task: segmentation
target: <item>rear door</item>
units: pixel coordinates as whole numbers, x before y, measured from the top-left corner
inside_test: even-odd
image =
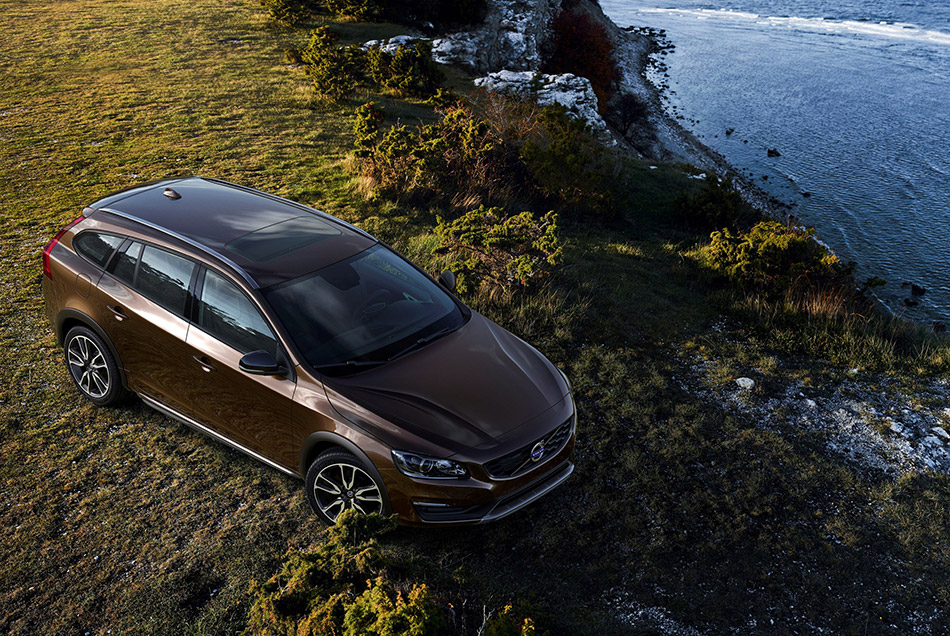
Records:
[[[228,438],[277,463],[296,469],[296,459],[291,436],[291,407],[296,384],[290,376],[270,376],[252,375],[240,370],[239,363],[243,354],[264,349],[280,360],[286,357],[270,325],[252,299],[229,278],[213,270],[203,268],[196,285],[194,323],[187,336],[191,359],[189,367],[189,387],[194,417]]]
[[[197,271],[195,262],[173,252],[137,241],[126,240],[112,259],[106,274],[100,279],[98,287],[104,320],[102,326],[118,351],[131,388],[186,414],[190,413],[190,403],[186,390],[187,382],[182,371],[189,358],[185,340],[190,326],[185,315],[189,307],[189,288]]]

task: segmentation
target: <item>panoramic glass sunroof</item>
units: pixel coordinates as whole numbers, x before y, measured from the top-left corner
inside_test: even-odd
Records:
[[[265,262],[342,234],[337,228],[313,215],[302,215],[269,225],[236,238],[226,244],[224,248],[253,262]]]

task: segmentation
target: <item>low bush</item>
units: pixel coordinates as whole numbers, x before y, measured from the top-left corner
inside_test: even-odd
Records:
[[[312,31],[308,45],[301,55],[303,61],[313,82],[316,93],[323,98],[332,101],[340,101],[353,94],[360,84],[364,53],[358,46],[336,46],[339,36],[324,25]]]
[[[310,16],[312,9],[308,0],[260,0],[260,4],[266,9],[270,18],[275,22],[289,26],[295,25],[305,21]]]
[[[437,122],[414,127],[397,125],[382,133],[358,139],[361,171],[364,177],[370,179],[378,190],[397,199],[438,200],[463,203],[467,201],[489,201],[501,196],[500,191],[511,186],[511,172],[517,171],[505,146],[484,121],[479,118],[466,106],[454,106],[446,109]],[[369,122],[357,122],[358,126],[369,126]],[[368,145],[377,139],[375,146]]]
[[[761,215],[751,208],[742,198],[730,177],[720,179],[714,174],[709,174],[704,180],[701,188],[697,191],[679,195],[674,202],[674,208],[678,221],[691,229],[708,231],[726,228],[733,230],[744,230],[761,218]]]
[[[484,290],[491,294],[498,289],[507,295],[520,290],[545,277],[560,260],[562,249],[557,226],[558,216],[552,211],[540,217],[528,211],[509,216],[501,208],[486,208],[482,206],[453,221],[438,220],[436,231],[439,241],[434,253],[450,255],[450,267],[457,277],[457,288],[461,294],[469,294]]]
[[[612,184],[621,166],[617,157],[594,138],[585,123],[569,116],[563,106],[556,105],[542,109],[538,114],[537,125],[521,146],[520,156],[543,195],[559,202],[572,212],[591,213],[605,219],[617,218],[620,212],[615,202]]]
[[[359,20],[372,20],[382,18],[386,16],[387,3],[381,0],[322,0],[329,10],[339,15],[355,18]]]
[[[452,612],[453,605],[464,608],[469,601],[456,589],[448,594],[425,583],[409,580],[408,573],[421,567],[433,570],[439,567],[416,557],[411,567],[381,543],[396,527],[394,519],[346,511],[335,524],[324,531],[322,542],[312,552],[289,552],[278,573],[265,583],[251,582],[252,603],[244,633],[248,636],[439,636],[446,634],[489,634],[497,636],[536,634],[533,620],[527,616],[526,606],[517,599],[487,613],[488,619]]]
[[[354,127],[356,150],[354,154],[358,157],[364,157],[370,155],[380,138],[380,129],[385,119],[385,111],[371,103],[365,103],[357,109]]]
[[[620,133],[626,137],[634,125],[642,126],[648,122],[650,108],[647,101],[631,93],[623,93],[615,98],[612,103],[613,108],[609,112],[612,123]]]
[[[395,521],[375,515],[362,516],[351,511],[343,514],[338,523],[325,531],[323,543],[313,552],[289,554],[281,571],[264,584],[252,583],[251,590],[254,600],[250,611],[247,633],[262,636],[296,636],[300,634],[331,634],[343,636],[414,634],[423,636],[444,634],[448,624],[446,609],[434,600],[424,584],[398,583],[388,571],[389,561],[376,538],[395,529]]]
[[[435,94],[444,78],[444,75],[432,58],[432,48],[428,42],[419,41],[415,43],[401,45],[392,53],[387,52],[378,47],[371,48],[367,54],[367,69],[370,76],[379,86],[396,95],[407,96],[429,97]]]
[[[546,73],[555,74],[571,73],[588,79],[598,99],[599,109],[602,115],[607,112],[607,105],[616,90],[616,84],[620,76],[614,54],[614,46],[605,28],[580,8],[573,6],[562,10],[553,22],[551,41],[541,70]]]
[[[727,229],[711,233],[711,243],[700,251],[705,265],[748,289],[766,290],[777,294],[805,282],[813,285],[831,283],[839,279],[844,272],[836,257],[814,240],[814,228],[803,229],[787,227],[775,221],[762,221],[745,233],[733,234]]]

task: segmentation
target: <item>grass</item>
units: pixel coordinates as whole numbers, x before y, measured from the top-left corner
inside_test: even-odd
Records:
[[[70,385],[41,306],[39,249],[88,202],[119,187],[169,175],[195,173],[237,181],[322,207],[374,231],[422,263],[432,264],[430,233],[437,210],[361,199],[345,160],[351,141],[352,104],[334,108],[314,102],[305,74],[284,64],[283,51],[304,41],[303,31],[271,28],[252,0],[0,0],[6,31],[0,55],[0,215],[0,337],[2,344],[0,423],[0,631],[13,634],[229,634],[246,626],[251,580],[263,581],[279,570],[285,553],[321,542],[320,526],[308,510],[298,484],[139,405],[101,410],[83,402]],[[478,308],[535,344],[573,379],[580,417],[576,474],[562,489],[515,516],[484,527],[398,531],[384,540],[417,566],[417,576],[467,597],[469,618],[516,597],[532,600],[538,625],[559,633],[641,633],[619,619],[606,600],[616,595],[664,608],[678,621],[714,632],[765,633],[907,634],[918,627],[937,634],[949,624],[950,486],[945,476],[921,473],[895,479],[865,474],[826,455],[823,444],[784,422],[767,431],[684,389],[677,379],[691,372],[682,355],[707,356],[725,369],[755,367],[768,378],[789,373],[819,387],[828,371],[826,360],[808,356],[815,343],[788,345],[781,337],[796,328],[764,305],[743,313],[740,300],[711,287],[689,255],[698,238],[666,223],[675,193],[694,184],[675,167],[632,162],[622,184],[633,198],[626,224],[565,223],[566,262],[551,282],[531,296],[474,301]],[[924,353],[896,350],[884,370],[939,370],[940,342]],[[395,26],[345,24],[347,39],[394,34]],[[426,112],[419,105],[389,100],[404,117]],[[725,308],[732,317],[726,334],[713,330]],[[881,351],[889,341],[871,345],[856,331],[851,343]],[[843,343],[839,330],[826,337]],[[778,363],[793,352],[793,365]]]

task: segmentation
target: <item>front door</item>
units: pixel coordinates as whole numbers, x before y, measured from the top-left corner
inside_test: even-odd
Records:
[[[229,439],[281,465],[296,469],[297,459],[292,445],[291,426],[291,406],[296,385],[290,376],[271,376],[252,375],[240,370],[239,362],[243,354],[263,349],[278,358],[284,356],[273,331],[257,307],[245,293],[226,277],[212,270],[205,270],[196,290],[197,307],[196,321],[186,336],[191,356],[188,375],[191,379],[190,393],[193,416]]]

